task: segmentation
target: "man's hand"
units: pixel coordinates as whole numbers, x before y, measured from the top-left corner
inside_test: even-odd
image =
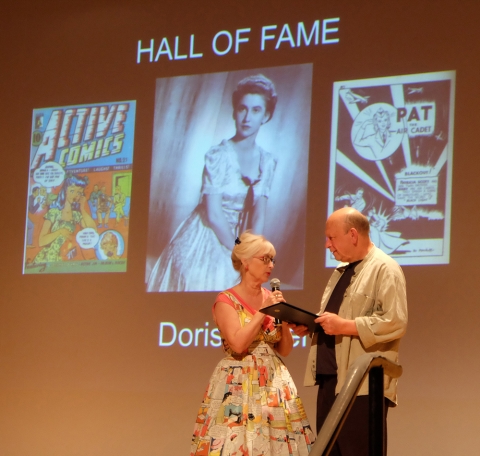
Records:
[[[340,317],[336,314],[328,312],[324,312],[314,321],[321,325],[325,333],[329,335],[349,335],[358,336],[358,331],[354,320],[347,320]]]

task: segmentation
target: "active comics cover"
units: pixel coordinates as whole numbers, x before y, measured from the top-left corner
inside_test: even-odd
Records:
[[[27,274],[97,272],[126,272],[130,211],[136,101],[122,101],[118,102],[33,109],[32,131],[26,212],[24,265],[22,271]]]
[[[334,82],[333,97],[328,213],[345,206],[356,208],[370,220],[370,237],[374,244],[402,265],[445,264],[449,262],[454,112],[455,71],[438,72],[338,82]],[[326,266],[337,266],[337,261],[327,252]]]

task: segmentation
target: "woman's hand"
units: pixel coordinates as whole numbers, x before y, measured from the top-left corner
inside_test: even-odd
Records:
[[[78,201],[80,210],[82,213],[83,214],[85,210],[87,200],[85,195],[83,195],[79,197]]]
[[[290,324],[284,321],[283,320],[282,324],[282,337],[280,341],[275,344],[275,349],[279,355],[284,356],[288,356],[293,348],[293,340],[290,329]],[[261,308],[269,307],[280,302],[286,302],[281,291],[279,290],[274,290],[267,298],[263,303]]]
[[[282,337],[279,342],[275,343],[275,349],[279,355],[284,356],[288,356],[293,348],[293,338],[291,332],[291,324],[284,321],[282,324]]]
[[[281,291],[280,290],[276,290],[271,293],[263,302],[261,308],[269,307],[270,306],[276,304],[280,302],[286,302]]]
[[[306,326],[302,325],[288,324],[289,329],[291,329],[294,333],[297,336],[302,337],[310,334],[309,328]]]
[[[55,238],[62,236],[69,239],[72,233],[71,232],[71,231],[66,228],[61,228],[53,233],[55,236]]]

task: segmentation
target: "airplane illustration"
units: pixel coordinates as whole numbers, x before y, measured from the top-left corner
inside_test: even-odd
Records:
[[[345,93],[345,98],[350,104],[355,103],[367,103],[368,101],[369,96],[361,96],[352,92],[350,89],[347,89]]]
[[[410,87],[408,89],[408,95],[410,95],[416,93],[423,93],[423,87],[414,88]]]
[[[435,135],[435,138],[440,141],[444,140],[446,138],[443,135],[443,131],[439,131],[441,132],[437,135]]]

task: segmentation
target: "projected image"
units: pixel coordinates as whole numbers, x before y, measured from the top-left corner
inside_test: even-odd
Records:
[[[329,184],[329,213],[344,206],[351,206],[370,218],[371,238],[375,245],[393,257],[402,265],[444,264],[449,262],[450,217],[455,71],[432,73],[352,81],[336,82],[334,86],[332,120],[331,157]],[[332,255],[327,253],[326,266],[334,266],[338,264]]]
[[[32,138],[26,225],[26,239],[23,273],[125,272],[127,265],[126,250],[128,239],[135,117],[135,101],[36,109],[33,113]]]
[[[279,246],[275,273],[281,275],[284,288],[302,288],[305,227],[305,206],[307,182],[312,66],[308,64],[159,79],[156,85],[149,228],[146,275],[147,291],[210,291],[227,289],[237,283],[238,275],[232,267],[230,256],[236,237],[246,229],[265,235]]]

